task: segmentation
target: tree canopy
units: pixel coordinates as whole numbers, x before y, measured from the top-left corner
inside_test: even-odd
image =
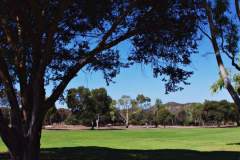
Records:
[[[90,90],[87,88],[83,87],[79,87],[77,88],[73,88],[68,90],[66,101],[68,108],[72,110],[74,116],[79,116],[83,120],[84,124],[91,124],[94,129],[95,124],[95,120],[97,125],[100,118],[100,116],[105,116],[108,112],[110,116],[110,113],[111,109],[112,99],[107,93],[107,92],[105,88],[101,88]]]

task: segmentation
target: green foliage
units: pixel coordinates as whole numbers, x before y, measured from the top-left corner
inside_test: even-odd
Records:
[[[46,114],[45,117],[44,123],[47,124],[51,124],[56,121],[57,112],[57,108],[55,106],[51,108],[50,108]]]
[[[55,105],[54,107],[50,108],[46,114],[45,117],[44,121],[44,125],[52,125],[54,123],[61,123],[65,122],[65,120],[71,116],[71,112],[70,110],[61,108],[57,109]]]
[[[138,96],[137,94],[136,101],[141,108],[145,109],[149,107],[150,105],[151,99],[150,98],[143,95],[144,94],[139,94]]]
[[[235,5],[230,2],[231,1],[225,0],[216,0],[212,1],[209,1],[210,12],[211,11],[213,15],[214,34],[215,32],[216,36],[215,39],[216,37],[217,44],[216,44],[219,48],[221,53],[225,54],[227,58],[229,58],[233,67],[239,71],[240,71],[239,56],[239,42],[240,38],[239,29],[240,24],[236,17],[237,16],[235,12],[232,12],[232,5]]]
[[[92,105],[91,94],[90,90],[88,88],[82,87],[78,87],[80,88],[73,88],[68,90],[67,94],[66,101],[68,108],[72,110],[72,112],[77,112],[85,109],[91,106]]]
[[[225,100],[223,100],[219,102],[215,101],[205,101],[204,104],[203,113],[204,113],[203,117],[206,122],[211,122],[213,121],[219,125],[223,122],[225,123],[229,121],[239,121],[238,118],[238,113],[235,105],[230,103]]]
[[[157,115],[156,119],[157,123],[165,126],[166,125],[171,123],[174,117],[174,115],[169,112],[165,107],[160,108],[157,112]]]
[[[194,104],[191,106],[192,116],[193,123],[196,125],[202,125],[203,121],[202,117],[203,115],[203,111],[204,105],[200,103],[196,103],[198,104]]]
[[[68,108],[72,110],[73,114],[78,116],[70,117],[69,123],[73,120],[78,119],[78,124],[80,120],[83,124],[89,125],[93,125],[98,118],[99,116],[101,120],[102,119],[110,119],[115,118],[112,116],[115,116],[113,112],[115,103],[113,105],[112,100],[110,96],[108,96],[106,89],[102,88],[90,90],[87,88],[81,87],[77,88],[69,89],[67,94],[66,101]]]
[[[66,123],[64,124],[71,125],[77,125],[81,124],[81,122],[77,116],[76,115],[72,115],[68,117],[67,117],[64,122]]]
[[[183,109],[179,111],[175,116],[176,116],[176,120],[177,122],[175,123],[182,125],[189,125],[191,122],[191,111],[190,113],[187,109]]]
[[[211,89],[212,93],[215,93],[223,89],[224,87],[224,82],[222,78],[220,77],[210,88],[210,91]]]
[[[232,84],[233,84],[235,90],[239,95],[240,91],[240,74],[236,73],[232,75],[230,74],[228,74]],[[224,81],[221,77],[220,75],[219,78],[210,88],[210,91],[211,89],[212,93],[216,93],[220,91],[225,88]]]
[[[163,106],[163,104],[161,100],[160,99],[156,99],[154,106],[155,107],[159,109],[159,108]]]

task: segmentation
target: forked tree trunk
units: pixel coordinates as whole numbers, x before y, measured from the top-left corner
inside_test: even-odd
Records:
[[[214,51],[217,62],[219,68],[220,74],[222,78],[224,81],[225,88],[227,89],[232,98],[234,102],[237,105],[238,109],[238,113],[240,110],[240,99],[237,92],[234,89],[229,78],[226,70],[224,66],[224,64],[222,58],[220,54],[220,50],[217,42],[216,29],[214,24],[213,19],[212,11],[209,5],[208,5],[206,0],[205,1],[205,7],[206,13],[208,20],[210,30],[211,34],[211,41]]]
[[[42,127],[44,116],[46,112],[45,110],[37,111],[39,110],[34,110],[32,113],[32,118],[30,122],[29,120],[29,125],[28,127],[24,126],[20,131],[17,127],[16,129],[13,127],[11,128],[6,132],[3,131],[2,133],[7,133],[9,136],[6,137],[5,141],[4,141],[7,146],[9,150],[10,160],[40,160],[40,142],[42,130]],[[2,136],[1,134],[2,138],[4,138],[3,134]]]

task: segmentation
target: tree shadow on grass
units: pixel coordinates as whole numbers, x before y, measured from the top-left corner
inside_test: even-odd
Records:
[[[229,143],[226,145],[240,145],[240,143]]]
[[[66,147],[64,148],[57,148],[41,149],[41,160],[240,160],[240,152],[223,151],[219,151],[203,152],[190,150],[174,149],[149,150],[136,150],[116,149],[100,147]],[[0,159],[7,159],[7,154],[3,155],[0,155]]]

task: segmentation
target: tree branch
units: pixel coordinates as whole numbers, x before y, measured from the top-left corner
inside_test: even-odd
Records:
[[[74,78],[81,68],[82,68],[87,64],[88,64],[93,57],[104,50],[111,48],[114,46],[115,46],[121,42],[133,36],[137,33],[134,29],[133,31],[130,31],[114,40],[111,42],[110,42],[101,48],[97,48],[88,53],[86,57],[79,61],[79,63],[78,63],[70,69],[69,70],[67,74],[65,75],[63,79],[60,83],[55,89],[50,97],[46,100],[47,106],[51,107],[53,104],[58,98],[62,93],[72,78]]]
[[[130,31],[114,40],[113,41],[106,44],[106,42],[110,36],[114,33],[118,26],[125,18],[130,12],[132,8],[134,3],[131,3],[127,10],[124,11],[116,20],[112,25],[110,29],[105,33],[102,39],[97,46],[97,47],[88,53],[87,53],[85,57],[79,61],[76,65],[69,69],[68,73],[64,76],[62,81],[60,83],[55,89],[52,94],[46,101],[46,106],[51,107],[53,104],[58,98],[62,93],[68,84],[71,80],[79,71],[82,68],[87,64],[88,64],[91,59],[92,58],[97,54],[116,45],[121,42],[125,40],[134,35],[135,31]]]
[[[0,16],[0,27],[1,25],[3,29],[6,36],[6,39],[9,45],[10,45],[14,48],[12,49],[16,49],[16,40],[15,42],[12,34],[11,36],[12,31],[8,27],[6,23],[8,23],[5,21],[7,21],[4,17]]]
[[[222,40],[221,47],[223,49],[221,49],[223,53],[225,53],[230,60],[231,60],[231,64],[238,70],[240,71],[240,67],[235,61],[235,57],[233,53],[232,56],[225,50],[224,45],[224,38],[222,32],[221,34],[221,42]]]
[[[83,59],[77,64],[69,69],[68,73],[66,74],[60,83],[54,90],[52,94],[49,98],[47,98],[45,107],[46,106],[47,108],[46,109],[50,108],[55,102],[62,93],[68,84],[71,80],[71,79],[75,77],[79,70],[82,68],[88,63],[87,58]]]
[[[235,7],[237,15],[240,21],[240,11],[239,0],[235,0]]]
[[[19,79],[19,83],[21,95],[23,95],[23,91],[27,84],[26,69],[26,55],[24,52],[22,46],[20,49],[17,44],[22,44],[23,29],[28,30],[29,33],[30,31],[28,27],[27,26],[30,24],[27,22],[26,21],[25,23],[27,15],[23,14],[19,9],[18,12],[14,12],[16,16],[16,21],[18,33],[18,39],[15,39],[13,35],[10,33],[12,33],[11,28],[7,26],[7,21],[5,18],[1,17],[0,18],[0,24],[4,30],[6,37],[6,39],[8,43],[16,53],[14,57],[14,61],[17,73],[17,75]],[[11,5],[12,9],[13,10],[17,10],[15,5]],[[23,26],[26,27],[27,27],[27,28],[23,28]],[[24,108],[24,104],[22,104],[23,106]]]
[[[212,39],[209,34],[205,31],[199,26],[197,26],[202,33],[211,41]]]
[[[225,87],[228,91],[235,103],[238,107],[238,110],[240,110],[240,100],[239,96],[235,90],[234,89],[228,76],[228,74],[226,70],[220,54],[220,50],[217,42],[217,38],[215,30],[216,30],[215,27],[213,19],[213,15],[212,10],[207,2],[207,0],[204,0],[204,6],[208,20],[210,30],[212,39],[212,45],[214,49],[215,55],[219,69],[221,77],[223,78]]]
[[[107,40],[115,31],[120,23],[124,20],[129,13],[130,13],[134,3],[131,3],[127,10],[122,13],[121,13],[119,17],[117,17],[116,21],[112,24],[111,28],[107,31],[100,42],[96,48],[102,48],[105,44]]]

